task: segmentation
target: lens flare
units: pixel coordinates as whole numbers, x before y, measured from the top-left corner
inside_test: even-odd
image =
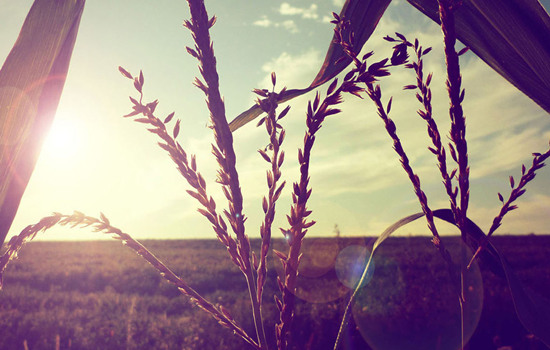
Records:
[[[425,259],[414,259],[419,262],[413,266],[402,257],[398,259],[401,263],[383,254],[375,255],[376,273],[368,285],[360,290],[353,308],[353,315],[360,332],[369,345],[375,350],[386,350],[403,349],[416,350],[434,349],[457,350],[461,348],[461,314],[459,300],[460,280],[457,274],[452,281],[446,264],[435,250],[432,254],[427,255]],[[464,337],[466,342],[470,339],[480,319],[483,303],[483,285],[479,267],[476,263],[465,275]],[[462,244],[456,243],[452,245],[447,245],[455,263],[459,264],[462,247],[470,258],[471,251]]]
[[[359,280],[362,270],[355,262],[359,256],[360,265],[364,266],[366,250],[363,239],[350,241],[331,238],[312,238],[304,241],[301,249],[302,255],[297,276],[295,296],[310,303],[326,303],[343,297],[350,292],[350,287]],[[280,278],[284,280],[284,272],[279,261],[274,261],[274,265]]]
[[[349,288],[354,290],[366,267],[369,256],[370,258],[370,253],[365,246],[357,245],[351,245],[344,248],[338,255],[335,266],[336,273],[340,282]],[[374,271],[374,262],[371,262],[366,277],[362,283],[364,287],[372,278]]]

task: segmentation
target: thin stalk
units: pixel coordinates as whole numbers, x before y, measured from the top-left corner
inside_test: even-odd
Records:
[[[461,103],[464,98],[464,90],[461,89],[461,77],[459,61],[459,56],[455,49],[456,39],[454,16],[453,12],[458,4],[452,5],[452,2],[448,0],[438,0],[441,25],[444,38],[444,49],[447,71],[447,86],[450,102],[449,112],[451,120],[451,131],[450,135],[454,146],[451,150],[451,154],[458,165],[458,188],[460,192],[460,208],[456,209],[455,217],[464,239],[466,234],[465,227],[469,198],[469,175],[468,158],[466,136],[466,124]]]
[[[285,137],[285,132],[282,125],[277,122],[284,117],[288,112],[290,108],[288,105],[277,117],[276,110],[278,106],[277,101],[278,94],[274,93],[276,78],[275,73],[272,73],[273,90],[270,94],[265,90],[255,89],[255,93],[265,99],[258,99],[257,103],[267,115],[261,119],[258,125],[265,124],[266,130],[269,137],[269,147],[272,151],[270,156],[266,150],[258,150],[263,159],[270,163],[271,169],[267,171],[267,175],[268,195],[263,197],[262,207],[264,214],[264,219],[260,228],[260,233],[262,241],[260,253],[260,259],[258,263],[254,263],[257,274],[257,298],[261,308],[263,288],[265,284],[267,275],[267,256],[270,247],[272,230],[272,226],[275,216],[275,205],[286,183],[284,180],[279,186],[278,183],[282,175],[280,168],[284,161],[284,152],[281,147]]]
[[[465,294],[466,288],[465,278],[467,270],[466,268],[467,264],[466,249],[465,244],[461,244],[460,259],[460,266],[461,270],[460,275],[460,294],[459,301],[461,321],[460,323],[461,331],[461,349],[464,350],[465,348],[465,307],[466,301]]]
[[[461,78],[459,62],[459,56],[455,49],[456,37],[454,16],[453,12],[460,3],[449,0],[438,0],[439,8],[439,14],[444,40],[444,49],[447,71],[447,84],[450,101],[450,107],[449,111],[451,120],[451,139],[456,149],[456,153],[451,146],[452,156],[458,164],[458,189],[460,192],[460,208],[455,209],[455,220],[461,232],[461,238],[463,242],[467,241],[466,221],[469,198],[469,173],[466,134],[466,126],[461,103],[464,97],[464,90],[461,90]],[[459,299],[461,310],[461,337],[462,349],[465,348],[464,326],[465,285],[464,281],[467,268],[467,264],[464,260],[464,254],[462,254],[460,270],[461,288]]]
[[[309,228],[314,225],[316,221],[308,221],[308,216],[312,213],[307,208],[307,203],[312,191],[309,187],[310,176],[309,171],[311,151],[315,141],[315,135],[320,128],[326,117],[339,113],[340,109],[330,108],[342,102],[341,93],[347,88],[352,88],[347,80],[336,90],[337,80],[336,78],[328,88],[326,98],[321,102],[318,92],[313,102],[309,101],[306,122],[307,129],[304,138],[303,148],[299,149],[298,156],[300,167],[300,181],[294,183],[292,196],[293,202],[290,213],[287,217],[290,228],[289,230],[282,230],[289,247],[287,256],[281,252],[275,251],[284,268],[284,281],[278,278],[279,289],[282,293],[282,299],[275,298],[280,315],[280,319],[276,326],[276,333],[277,345],[280,350],[286,350],[288,345],[288,335],[294,316],[296,282],[299,268],[302,242]]]
[[[492,235],[500,226],[505,215],[509,212],[516,209],[517,207],[514,202],[526,192],[525,186],[536,177],[536,171],[545,166],[544,161],[550,157],[550,149],[543,153],[533,153],[533,160],[530,168],[526,169],[525,165],[522,165],[522,176],[516,187],[514,187],[516,183],[513,177],[510,175],[510,185],[512,189],[508,199],[504,202],[504,197],[499,193],[498,195],[502,205],[500,212],[493,220],[492,225],[489,230],[486,237],[482,240],[480,245],[468,264],[468,270],[476,258],[487,245],[489,243],[489,239]]]
[[[389,75],[387,68],[401,65],[407,63],[408,56],[407,51],[407,46],[414,46],[407,41],[403,35],[396,33],[401,40],[401,44],[394,46],[394,51],[390,59],[386,59],[375,63],[367,67],[366,60],[371,54],[364,55],[362,63],[357,57],[357,55],[349,43],[343,40],[344,36],[342,30],[347,25],[336,16],[337,26],[335,31],[340,39],[340,44],[345,52],[352,58],[356,68],[352,72],[356,71],[358,75],[357,80],[353,82],[355,89],[346,89],[346,91],[356,95],[360,91],[366,91],[370,99],[375,103],[379,116],[382,120],[389,135],[393,141],[393,148],[400,157],[401,164],[413,185],[414,191],[420,203],[423,212],[426,217],[428,227],[432,233],[433,237],[432,241],[440,253],[447,265],[448,271],[453,281],[455,268],[450,254],[443,244],[435,224],[433,213],[429,206],[427,197],[421,188],[420,179],[414,172],[410,164],[396,131],[396,124],[388,117],[391,107],[392,99],[390,99],[385,107],[381,99],[382,95],[380,85],[374,83],[381,77]],[[338,348],[343,333],[343,329],[348,320],[353,301],[357,292],[356,288],[347,305],[334,347],[335,350]],[[358,88],[355,84],[359,82],[364,83],[367,89]],[[384,38],[389,41],[398,41],[390,37]],[[419,75],[419,81],[422,82],[422,77]],[[418,94],[416,98],[423,99]]]
[[[256,297],[257,293],[254,274],[251,268],[247,270],[247,271],[245,276],[252,305],[252,309],[253,317],[255,325],[255,329],[258,337],[258,341],[260,345],[260,349],[267,350],[268,348],[265,332],[263,325],[261,310],[259,301]]]
[[[219,323],[223,326],[228,328],[256,349],[262,349],[236,322],[230,314],[224,307],[215,305],[205,299],[163,263],[146,248],[128,234],[113,226],[102,213],[99,218],[87,216],[82,213],[76,211],[71,215],[65,215],[58,213],[43,218],[37,223],[33,225],[29,225],[18,235],[13,237],[8,244],[8,249],[0,259],[0,277],[9,261],[14,259],[21,248],[25,243],[31,240],[39,233],[47,230],[56,225],[69,226],[73,228],[78,226],[83,227],[92,227],[94,231],[112,235],[114,239],[120,240],[125,245],[133,250],[153,266],[161,275],[165,279],[176,286],[181,293],[188,296],[194,304],[206,311]]]
[[[252,267],[250,243],[244,227],[243,200],[236,168],[236,158],[233,146],[233,138],[225,114],[225,106],[219,90],[219,80],[216,68],[216,61],[208,29],[213,26],[216,20],[215,16],[209,19],[203,0],[188,0],[191,15],[191,19],[183,24],[191,31],[196,44],[194,50],[188,48],[188,52],[198,58],[200,65],[200,70],[204,83],[197,78],[194,83],[207,95],[207,104],[210,111],[216,144],[213,148],[213,152],[217,158],[220,168],[217,181],[223,186],[225,194],[228,200],[229,210],[225,213],[236,236],[238,253],[243,263],[242,270],[247,283],[251,301],[253,317],[259,344],[261,349],[268,349],[264,330],[260,306],[257,296],[257,288]]]
[[[307,121],[308,127],[304,140],[303,154],[299,149],[300,177],[300,182],[294,184],[293,203],[290,216],[287,217],[291,228],[283,233],[289,245],[288,256],[284,256],[280,252],[279,257],[284,267],[284,283],[279,280],[279,286],[282,292],[282,301],[276,299],[280,314],[280,319],[276,327],[277,348],[281,350],[286,350],[288,345],[288,334],[294,318],[295,308],[295,293],[298,271],[301,247],[303,239],[307,232],[307,228],[313,225],[314,221],[307,222],[306,219],[311,213],[307,208],[307,202],[311,192],[309,186],[309,175],[310,155],[315,139],[315,134],[325,117],[319,112],[320,118],[316,118],[318,114],[312,115],[308,115]],[[311,110],[311,101],[309,109]]]

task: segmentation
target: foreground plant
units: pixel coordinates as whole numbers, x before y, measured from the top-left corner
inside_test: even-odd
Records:
[[[15,44],[0,70],[0,228],[0,247],[3,245],[37,161],[48,130],[53,121],[67,75],[70,61],[78,32],[80,21],[84,8],[85,0],[79,0],[68,2],[51,2],[47,0],[35,0],[28,14]]]
[[[506,276],[511,286],[517,287],[504,260],[487,240],[500,224],[504,215],[515,207],[512,203],[525,192],[525,187],[550,155],[550,150],[542,154],[536,154],[530,169],[523,167],[521,179],[517,187],[511,178],[512,193],[507,201],[499,194],[503,206],[487,235],[468,219],[469,175],[465,120],[461,105],[464,98],[458,61],[459,52],[455,51],[455,27],[453,14],[460,4],[441,0],[438,5],[445,46],[451,123],[449,151],[457,169],[448,171],[446,149],[432,114],[430,81],[431,74],[424,78],[422,58],[432,49],[423,49],[417,40],[411,42],[396,32],[397,39],[389,36],[385,40],[396,43],[390,57],[370,64],[371,52],[359,57],[359,52],[364,41],[360,40],[358,47],[353,26],[343,14],[335,16],[335,44],[342,52],[338,60],[352,62],[352,69],[341,79],[332,78],[342,70],[333,67],[322,74],[322,82],[332,81],[323,96],[319,91],[307,106],[304,143],[298,154],[300,177],[293,185],[291,206],[287,228],[281,230],[288,245],[286,252],[273,251],[283,266],[283,274],[277,279],[280,295],[274,297],[279,314],[273,331],[278,350],[292,347],[289,336],[295,316],[297,282],[303,241],[309,229],[316,222],[309,219],[311,213],[307,205],[313,189],[309,186],[312,151],[317,134],[326,118],[341,112],[335,106],[341,103],[343,94],[347,93],[360,97],[365,94],[372,100],[419,200],[422,212],[400,220],[382,233],[375,243],[365,271],[352,292],[334,346],[338,348],[356,295],[363,283],[376,248],[398,228],[424,215],[433,237],[432,241],[446,264],[451,280],[456,281],[456,293],[462,307],[466,302],[463,282],[467,266],[462,260],[459,267],[452,259],[439,235],[434,218],[440,218],[456,225],[460,230],[462,240],[477,250],[473,257],[489,258]],[[286,133],[281,123],[290,106],[277,113],[278,104],[290,96],[286,87],[275,93],[276,75],[272,74],[272,89],[255,89],[258,98],[255,108],[266,114],[258,124],[265,126],[270,145],[258,153],[269,165],[267,173],[267,193],[262,202],[264,218],[260,228],[261,245],[259,255],[252,251],[245,229],[245,217],[231,129],[226,117],[224,102],[220,93],[214,53],[209,31],[216,21],[215,17],[209,18],[202,0],[188,0],[191,18],[183,24],[191,32],[195,45],[187,52],[198,60],[201,77],[195,79],[194,84],[205,94],[215,141],[211,148],[219,167],[216,180],[227,200],[227,209],[220,209],[208,191],[205,179],[198,170],[196,158],[186,152],[177,140],[181,129],[181,120],[174,121],[175,112],[161,119],[155,114],[158,101],[144,102],[144,76],[141,71],[136,77],[120,66],[120,73],[132,80],[139,97],[131,97],[132,111],[124,116],[146,125],[149,131],[161,139],[158,145],[168,153],[191,188],[187,193],[199,202],[199,213],[209,221],[218,239],[227,250],[231,261],[238,267],[246,280],[255,332],[252,336],[232,317],[228,309],[205,299],[132,237],[113,226],[102,213],[98,219],[78,212],[68,215],[55,213],[26,228],[10,240],[6,251],[0,259],[0,273],[4,271],[9,261],[15,258],[20,247],[39,233],[56,225],[91,226],[97,231],[113,235],[150,263],[157,271],[197,305],[255,349],[269,349],[262,313],[263,293],[267,276],[267,257],[271,248],[272,228],[276,211],[276,204],[285,186],[280,177],[286,153],[282,149]],[[436,157],[451,209],[432,209],[397,134],[397,128],[390,116],[392,99],[383,102],[379,79],[391,75],[389,70],[401,66],[414,70],[417,82],[404,88],[417,91],[416,97],[422,105],[418,113],[427,124],[428,134],[434,145],[429,149]],[[548,341],[544,328],[534,330],[533,326],[528,325],[543,341]],[[412,48],[416,59],[409,63],[409,52]],[[466,344],[462,335],[462,348]]]
[[[525,185],[534,178],[535,172],[544,166],[544,162],[550,155],[550,148],[544,154],[534,153],[533,166],[528,170],[522,165],[522,177],[518,186],[514,189],[514,178],[510,177],[512,192],[506,203],[500,192],[498,196],[503,205],[501,211],[495,218],[487,235],[474,223],[468,219],[467,212],[469,197],[469,172],[466,133],[466,124],[462,106],[465,94],[461,86],[459,57],[469,49],[465,48],[457,52],[455,48],[456,38],[454,13],[461,7],[461,3],[448,0],[439,0],[439,14],[444,43],[444,48],[447,71],[447,79],[446,83],[450,104],[449,112],[451,123],[449,151],[457,167],[448,173],[446,154],[437,125],[432,115],[430,82],[432,77],[431,73],[424,79],[422,57],[431,51],[431,47],[423,50],[417,39],[412,44],[402,34],[396,33],[397,39],[387,35],[384,40],[396,43],[391,61],[384,60],[368,66],[366,61],[371,55],[364,55],[361,61],[357,55],[357,49],[342,39],[349,24],[343,19],[335,15],[337,26],[337,37],[342,48],[353,61],[355,67],[352,71],[357,72],[361,78],[357,82],[364,84],[363,90],[373,102],[400,159],[401,164],[411,182],[423,212],[401,219],[382,233],[373,246],[371,256],[357,285],[348,302],[334,347],[335,350],[339,347],[344,327],[347,323],[354,300],[366,277],[375,251],[379,245],[397,229],[422,216],[426,217],[427,225],[433,236],[432,242],[439,251],[447,266],[451,279],[455,284],[461,312],[461,349],[466,347],[464,320],[465,303],[467,303],[465,277],[475,259],[479,257],[488,262],[488,266],[502,276],[506,276],[519,317],[525,326],[548,344],[550,340],[550,328],[545,326],[541,327],[534,319],[548,324],[550,315],[542,315],[535,307],[548,308],[548,302],[532,296],[531,292],[525,291],[509,267],[506,261],[490,243],[488,239],[500,225],[501,220],[506,213],[517,208],[511,203],[525,193]],[[421,188],[419,177],[414,173],[396,131],[396,124],[389,118],[392,102],[392,97],[384,106],[380,86],[373,71],[386,69],[404,63],[406,68],[412,69],[416,74],[416,84],[404,86],[405,90],[417,90],[416,97],[423,107],[416,113],[427,122],[428,134],[434,146],[428,148],[436,157],[443,182],[450,204],[450,211],[442,210],[432,211],[429,206],[427,197]],[[434,216],[456,225],[460,229],[462,241],[475,251],[469,262],[465,260],[467,255],[463,245],[459,267],[454,261],[442,242],[434,221]],[[414,50],[416,60],[411,63],[406,62],[409,47]],[[458,280],[456,271],[460,271],[460,276]],[[485,248],[489,251],[481,254]],[[390,75],[384,73],[377,76]],[[353,32],[347,33],[352,37]]]

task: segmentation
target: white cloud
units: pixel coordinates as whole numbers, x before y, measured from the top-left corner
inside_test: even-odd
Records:
[[[277,11],[279,15],[286,16],[294,16],[303,19],[314,20],[328,23],[331,19],[327,16],[325,16],[319,21],[318,7],[316,4],[312,4],[307,8],[295,7],[286,2],[283,2]],[[298,27],[294,20],[273,21],[273,20],[264,15],[260,19],[253,22],[252,24],[256,26],[265,27],[283,28],[292,33],[298,33],[299,31]]]
[[[286,1],[280,5],[279,12],[282,15],[289,15],[293,16],[296,15],[300,16],[305,19],[316,19],[320,16],[317,13],[318,7],[316,4],[312,4],[309,8],[304,8],[294,7],[288,3]]]
[[[542,151],[547,143],[541,136],[539,129],[530,127],[520,131],[508,130],[500,130],[493,136],[475,140],[477,142],[471,142],[470,153],[473,154],[471,163],[472,171],[471,176],[474,178],[486,177],[504,171],[517,171],[520,167],[522,163],[531,158],[531,153],[537,151]]]
[[[268,17],[264,15],[260,20],[257,20],[253,22],[253,25],[263,27],[269,27],[273,25],[273,22],[267,18]]]
[[[257,20],[252,23],[255,27],[256,26],[267,28],[271,27],[278,28],[283,28],[287,30],[292,33],[297,33],[299,32],[298,28],[296,24],[293,20],[287,20],[280,22],[275,22],[271,20],[264,15],[260,18],[262,19]]]
[[[502,225],[495,233],[495,235],[504,234],[517,234],[534,232],[546,234],[550,232],[548,228],[548,214],[550,206],[550,196],[546,194],[534,193],[535,191],[528,186],[527,193],[515,202],[519,208],[509,213],[502,219]],[[495,205],[491,207],[480,207],[470,211],[469,215],[484,231],[488,230],[492,223],[493,218],[500,212],[500,204],[495,197]]]
[[[315,76],[319,69],[322,61],[319,51],[311,49],[302,53],[303,54],[292,55],[287,52],[283,52],[280,56],[266,63],[262,66],[262,70],[267,74],[259,86],[271,86],[270,73],[274,71],[277,75],[277,86],[286,86],[289,88],[303,88],[309,85]]]
[[[280,26],[286,29],[292,33],[296,33],[299,32],[299,31],[296,24],[293,20],[286,20],[282,22],[281,21]]]
[[[334,17],[326,15],[324,15],[321,20],[322,23],[327,23],[327,24],[331,22],[334,18]]]

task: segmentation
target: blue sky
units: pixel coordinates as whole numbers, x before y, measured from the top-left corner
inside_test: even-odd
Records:
[[[197,203],[184,192],[188,188],[169,158],[156,144],[157,140],[141,125],[120,117],[130,111],[129,95],[135,95],[131,82],[120,75],[116,67],[120,65],[136,75],[141,68],[145,76],[145,100],[160,100],[157,110],[162,116],[174,111],[183,124],[179,140],[189,153],[197,154],[199,169],[209,183],[208,188],[220,207],[226,203],[215,181],[216,164],[210,153],[211,133],[207,126],[208,115],[202,93],[192,86],[193,77],[198,74],[196,61],[185,52],[185,46],[193,46],[190,34],[181,25],[189,16],[185,1],[93,0],[86,4],[65,88],[55,122],[13,224],[10,236],[54,211],[69,213],[76,209],[92,216],[104,212],[114,225],[137,238],[215,238],[208,222],[196,212]],[[335,223],[344,235],[375,235],[401,217],[420,211],[418,202],[372,104],[367,100],[346,97],[343,113],[328,119],[318,135],[312,158],[311,173],[312,195],[309,206],[317,223],[310,231],[310,235],[332,235]],[[319,69],[332,35],[332,27],[328,22],[332,11],[339,12],[343,1],[206,1],[208,12],[219,18],[211,31],[229,120],[253,104],[252,88],[270,87],[269,73],[276,71],[278,87],[300,88],[309,85]],[[466,93],[465,110],[471,170],[471,198],[469,216],[486,230],[501,207],[496,193],[509,194],[508,175],[519,177],[522,163],[531,163],[531,152],[545,152],[550,138],[550,120],[547,113],[513,87],[472,54],[462,56],[461,66]],[[416,114],[417,102],[412,93],[402,91],[402,87],[415,81],[408,71],[395,70],[393,75],[381,82],[384,99],[394,96],[391,116],[433,208],[447,207],[448,203],[434,158],[426,149],[429,143],[424,124]],[[434,72],[433,88],[435,117],[446,136],[449,127],[440,29],[404,1],[394,0],[364,49],[376,51],[375,60],[391,53],[391,46],[380,38],[397,31],[434,49],[426,59],[425,69]],[[234,134],[249,236],[258,238],[262,212],[261,200],[266,191],[265,162],[256,151],[269,143],[264,130],[251,123]],[[519,210],[510,213],[497,233],[548,233],[550,198],[550,169],[542,169],[519,202]],[[289,185],[298,178],[297,149],[303,140],[306,105],[312,94],[291,101],[291,111],[282,123],[286,129],[284,176]],[[11,48],[32,2],[0,0],[0,59],[4,59]],[[99,239],[101,235],[87,231],[56,228],[42,236],[51,239]],[[291,186],[287,186],[277,206],[278,217],[274,227],[287,227],[285,216],[289,211]],[[402,228],[401,234],[428,234],[424,221]],[[451,226],[439,224],[441,232],[456,233]]]

